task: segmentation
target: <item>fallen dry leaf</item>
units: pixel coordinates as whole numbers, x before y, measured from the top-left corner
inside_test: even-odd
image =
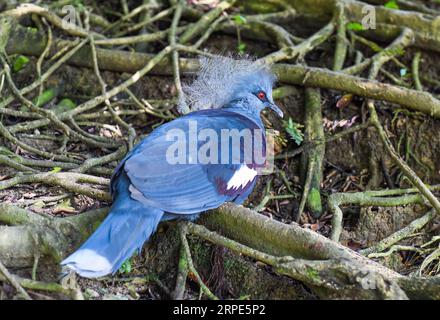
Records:
[[[345,94],[337,101],[336,106],[338,108],[342,109],[346,107],[350,104],[353,99],[353,94]]]

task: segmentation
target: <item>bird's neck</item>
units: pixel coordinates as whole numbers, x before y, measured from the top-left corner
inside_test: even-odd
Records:
[[[238,113],[248,118],[254,122],[260,127],[263,128],[262,119],[261,121],[260,111],[250,106],[250,102],[245,98],[238,98],[233,100],[221,108],[228,111],[229,111]]]

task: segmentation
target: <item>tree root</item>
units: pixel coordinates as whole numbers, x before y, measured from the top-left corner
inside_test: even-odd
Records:
[[[386,149],[391,157],[396,163],[402,171],[411,182],[429,202],[437,212],[440,215],[440,202],[432,193],[429,189],[410,167],[405,163],[397,153],[394,148],[391,142],[385,132],[380,122],[375,109],[373,102],[370,101],[368,104],[372,123],[376,128],[381,139],[384,144]]]
[[[364,206],[383,206],[387,207],[392,206],[399,206],[416,203],[425,204],[425,200],[421,194],[418,194],[418,189],[412,188],[414,189],[399,189],[379,191],[370,191],[350,193],[337,193],[331,194],[328,198],[328,205],[330,210],[333,214],[332,223],[332,232],[331,239],[334,241],[338,241],[342,230],[342,221],[343,215],[340,206],[350,204],[354,204]],[[431,186],[430,190],[438,190],[439,186]]]
[[[183,247],[184,257],[186,261],[189,273],[187,274],[191,274],[199,285],[201,290],[209,299],[214,300],[218,300],[218,299],[204,283],[199,274],[194,266],[188,242],[186,238],[186,235],[188,227],[185,224],[181,229],[181,246]]]
[[[188,275],[189,270],[188,267],[188,263],[186,249],[181,239],[181,244],[179,256],[178,268],[176,280],[175,288],[172,295],[173,299],[180,300],[184,299],[185,292],[186,286],[186,282]],[[185,231],[182,227],[180,231],[181,233],[181,237],[184,237],[186,242],[186,236]]]
[[[423,112],[434,117],[440,117],[440,101],[427,92],[408,89],[374,81],[369,81],[362,78],[334,72],[324,69],[308,67],[297,65],[275,64],[272,68],[280,81],[285,83],[310,87],[317,87],[342,91],[369,98],[391,102],[407,107],[411,110]],[[142,69],[152,59],[151,55],[139,53],[129,53],[125,51],[101,49],[97,49],[97,56],[100,62],[100,69],[122,72],[136,72]],[[18,53],[23,54],[40,55],[44,49],[43,40],[34,34],[30,35],[26,30],[20,27],[14,27],[11,31],[11,35],[6,50],[8,54]],[[87,46],[70,59],[69,63],[79,66],[93,68],[93,64],[90,47]],[[155,56],[155,63],[148,69],[153,74],[172,75],[172,68],[163,60],[164,54],[159,57]],[[183,74],[194,72],[198,66],[198,62],[194,59],[180,59],[179,68]],[[55,40],[53,49],[65,47],[70,42]],[[95,99],[94,103],[100,103],[104,101]],[[30,128],[38,127],[34,120],[35,125],[30,126]],[[112,96],[109,91],[107,98]],[[17,42],[13,39],[22,39]],[[168,52],[173,49],[169,47]]]
[[[305,88],[305,127],[304,142],[307,144],[315,144],[312,148],[308,149],[303,155],[302,161],[303,167],[302,172],[306,172],[305,179],[306,183],[304,185],[303,194],[297,216],[297,222],[299,220],[305,205],[307,202],[307,207],[314,217],[319,218],[322,214],[322,206],[320,193],[322,178],[323,162],[325,151],[325,144],[321,142],[325,141],[324,130],[322,123],[321,100],[320,90],[315,88]]]
[[[401,281],[402,276],[316,233],[295,225],[286,225],[257,214],[248,209],[231,205],[224,205],[215,212],[203,216],[200,222],[209,228],[225,235],[228,239],[201,226],[188,223],[188,231],[206,240],[272,265],[280,273],[301,281],[313,288],[320,297],[359,298],[405,298],[401,290],[405,291],[406,287],[411,287],[410,297],[427,294],[412,288],[413,281]],[[106,210],[102,209],[63,219],[41,217],[22,209],[7,205],[0,205],[0,221],[17,226],[2,227],[0,231],[0,258],[7,266],[20,267],[32,265],[34,255],[38,252],[43,257],[58,261],[79,244],[93,231],[95,225],[105,217]],[[404,283],[400,290],[396,287],[396,283]],[[439,293],[431,290],[432,296]],[[419,277],[413,280],[420,282]]]
[[[109,179],[78,173],[65,173],[63,172],[55,173],[48,172],[44,173],[17,176],[8,180],[0,181],[0,190],[6,189],[19,184],[30,183],[43,183],[62,187],[69,191],[86,195],[90,197],[105,201],[109,201],[112,199],[107,192],[81,184],[79,182],[89,183],[107,186],[109,183]]]
[[[52,293],[57,293],[75,300],[83,300],[82,294],[79,289],[75,288],[66,287],[60,284],[56,283],[37,281],[20,277],[15,275],[11,275],[11,279],[16,283],[16,285],[20,286],[23,290],[26,289],[34,291],[42,291]],[[0,273],[0,280],[4,280]],[[29,295],[26,296],[31,299]]]
[[[1,261],[0,262],[0,279],[3,277],[11,283],[16,289],[24,298],[26,300],[32,300],[32,299],[29,295],[24,289],[20,283],[14,276],[10,274],[6,267],[5,267]]]
[[[391,10],[382,6],[371,6],[375,11],[377,24],[375,29],[367,30],[373,32],[383,37],[387,30],[383,28],[383,24],[394,25],[398,23],[397,28],[403,27],[412,28],[415,32],[416,40],[416,44],[426,49],[430,49],[439,50],[440,34],[438,26],[440,20],[436,16],[431,16],[418,12],[404,12],[397,10]],[[288,0],[293,8],[304,14],[309,14],[321,17],[330,17],[333,13],[338,0]],[[347,1],[345,4],[345,10],[348,21],[362,21],[365,14],[366,3],[361,1]],[[394,38],[396,33],[389,35]]]
[[[435,218],[437,214],[435,210],[430,210],[423,216],[413,221],[406,227],[396,232],[384,239],[383,239],[374,245],[366,249],[360,251],[360,253],[369,257],[372,257],[378,253],[383,251],[388,248],[414,233],[422,229],[424,226]]]

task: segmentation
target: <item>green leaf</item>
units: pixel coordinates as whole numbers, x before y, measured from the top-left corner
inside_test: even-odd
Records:
[[[77,104],[71,100],[67,98],[63,98],[53,109],[52,107],[52,111],[56,113],[56,114],[65,112],[73,109],[77,107]]]
[[[347,26],[346,26],[348,30],[356,31],[360,31],[364,30],[363,25],[361,23],[357,22],[351,22],[347,23]]]
[[[122,273],[130,273],[132,271],[132,267],[130,259],[127,259],[121,266],[119,269],[119,272]]]
[[[46,90],[42,93],[42,94],[32,100],[33,103],[38,107],[40,107],[46,104],[55,98],[57,94],[56,90],[51,88]]]
[[[26,30],[30,33],[35,33],[33,34],[38,33],[38,29],[33,27],[27,27]]]
[[[14,60],[13,65],[13,71],[16,72],[17,72],[24,68],[29,62],[30,61],[28,57],[21,55],[20,55]]]
[[[247,23],[247,21],[245,17],[241,15],[237,14],[232,17],[233,20],[236,25],[243,25]]]
[[[239,43],[237,47],[238,52],[241,54],[243,54],[245,52],[246,48],[246,44],[244,43]]]
[[[57,173],[61,171],[63,169],[60,167],[52,167],[54,168],[50,171],[48,172],[51,173]]]
[[[85,8],[84,4],[82,0],[74,0],[72,4],[74,6],[78,8],[79,9],[85,9]]]
[[[307,266],[306,271],[307,275],[311,278],[313,279],[320,280],[320,276],[319,271],[316,270],[312,268],[308,267]]]
[[[303,138],[303,134],[301,130],[302,127],[303,129],[303,125],[300,124],[295,122],[289,116],[289,118],[286,122],[286,120],[283,121],[283,125],[285,130],[289,135],[294,142],[298,145],[302,144]]]
[[[385,7],[391,9],[395,9],[399,10],[400,9],[396,1],[395,0],[391,0],[384,4]]]

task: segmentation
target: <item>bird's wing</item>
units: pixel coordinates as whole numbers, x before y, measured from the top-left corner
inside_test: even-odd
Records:
[[[175,140],[170,140],[166,133],[172,130],[181,130],[185,133],[188,144],[192,138],[188,129],[190,121],[197,121],[197,134],[203,129],[209,128],[220,135],[221,129],[258,129],[257,125],[247,118],[235,113],[217,110],[195,112],[180,118],[158,128],[149,136],[142,141],[125,159],[119,170],[124,170],[129,178],[131,183],[130,189],[132,198],[168,212],[187,214],[194,213],[218,207],[224,202],[233,200],[248,190],[256,179],[257,171],[251,166],[242,163],[230,164],[194,164],[188,163],[191,154],[185,156],[185,164],[174,164],[169,162],[169,151]],[[245,143],[240,143],[240,153],[243,153],[246,147]],[[219,142],[217,146],[219,153],[221,147]],[[198,147],[203,144],[208,142],[200,142]]]

